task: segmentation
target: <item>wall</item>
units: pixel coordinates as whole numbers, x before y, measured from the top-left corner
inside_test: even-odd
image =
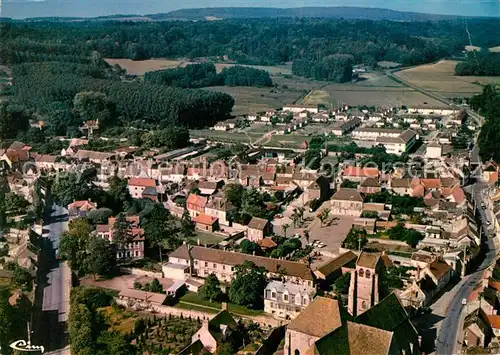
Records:
[[[123,268],[123,267],[119,269],[121,271],[128,274],[140,276],[147,276],[153,278],[159,278],[157,279],[163,278],[163,274],[160,272],[156,272],[144,270],[136,268]]]
[[[315,341],[320,338],[291,330],[286,330],[285,341],[284,354],[294,354],[295,350],[299,350],[300,354],[307,354],[309,349],[313,346]]]
[[[218,314],[214,312],[212,313],[194,310],[183,309],[164,305],[154,304],[149,304],[147,308],[142,306],[141,310],[168,315],[170,314],[173,316],[180,317],[181,315],[184,317],[190,317],[195,319],[200,318],[200,320],[211,319]],[[247,316],[243,317],[233,314],[232,314],[236,321],[240,318],[251,320],[256,323],[260,324],[261,326],[276,327],[281,325],[280,321],[268,316],[263,315],[259,316]],[[126,307],[130,307],[130,301],[124,300],[117,297],[116,296],[115,300],[118,305],[121,305]],[[140,302],[135,303],[140,305]]]

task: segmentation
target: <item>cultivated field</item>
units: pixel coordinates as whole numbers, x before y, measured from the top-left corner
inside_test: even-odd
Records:
[[[381,106],[388,105],[392,106],[411,105],[423,105],[426,103],[430,105],[442,105],[438,101],[431,98],[412,89],[403,87],[398,88],[394,87],[357,87],[352,85],[336,84],[331,84],[320,89],[312,91],[303,101],[307,104],[332,104],[336,106],[343,104],[354,106],[362,105],[371,106]]]
[[[112,65],[117,64],[126,70],[128,74],[135,75],[144,75],[145,72],[165,69],[169,69],[178,67],[182,63],[181,61],[165,59],[152,59],[140,61],[133,61],[129,59],[105,59],[108,64]]]
[[[457,61],[447,60],[442,60],[438,62],[439,63],[423,65],[397,72],[395,75],[407,81],[424,89],[435,92],[443,96],[449,97],[464,96],[470,96],[482,91],[482,86],[491,83],[500,83],[500,77],[463,76],[455,76],[454,72]]]
[[[237,65],[242,66],[268,71],[272,75],[282,74],[287,75],[291,75],[291,65],[266,66],[252,65],[239,64],[229,63],[214,63],[217,71],[219,73],[225,68],[229,68]],[[200,62],[184,62],[179,66],[184,67],[190,64],[197,64]]]
[[[293,103],[302,96],[301,92],[288,89],[245,87],[237,87],[218,86],[205,88],[206,90],[223,92],[231,95],[235,100],[235,104],[233,108],[232,114],[235,115],[250,114],[283,107],[283,105]]]
[[[302,103],[315,105],[320,104],[337,106],[342,104],[346,104],[354,106],[361,105],[373,106],[392,105],[423,104],[433,100],[411,89],[407,88],[401,84],[392,80],[383,73],[373,73],[361,73],[357,82],[340,84],[334,83],[329,84],[324,83],[309,92],[301,101]]]

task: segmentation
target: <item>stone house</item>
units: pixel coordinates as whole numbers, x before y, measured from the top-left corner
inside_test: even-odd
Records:
[[[349,188],[339,188],[335,194],[332,197],[330,201],[331,209],[331,213],[335,215],[346,215],[358,217],[361,216],[363,208],[363,199],[359,192],[355,189]]]
[[[268,220],[260,218],[254,217],[253,216],[248,225],[247,236],[247,238],[251,241],[256,242],[263,239],[269,232],[270,230],[270,224]]]

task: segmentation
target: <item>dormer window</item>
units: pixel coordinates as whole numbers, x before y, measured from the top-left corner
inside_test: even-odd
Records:
[[[364,270],[363,269],[359,269],[358,273],[360,277],[364,277]]]
[[[288,294],[283,294],[283,298],[285,302],[288,302],[288,297],[289,299]]]
[[[368,269],[366,272],[366,278],[369,279],[370,279],[371,275],[370,271]]]

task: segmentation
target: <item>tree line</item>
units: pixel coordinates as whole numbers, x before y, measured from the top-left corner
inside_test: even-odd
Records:
[[[496,76],[500,75],[500,53],[493,53],[488,50],[485,50],[477,52],[472,52],[468,53],[466,61],[462,61],[457,64],[455,70],[455,74],[459,76]]]
[[[184,88],[197,88],[222,85],[235,86],[255,86],[259,87],[272,86],[272,79],[267,71],[243,66],[235,66],[228,68],[224,68],[220,74],[217,74],[215,65],[211,63],[201,63],[197,64],[190,64],[183,68],[170,69],[147,72],[144,77],[144,81],[156,84],[161,84]]]
[[[500,135],[500,90],[496,89],[493,85],[488,85],[483,88],[482,93],[471,98],[470,103],[471,107],[485,117],[486,121],[481,128],[477,143],[480,150],[480,154],[483,161],[486,161],[492,159],[497,162],[500,162],[500,142],[498,138]]]
[[[67,57],[66,61],[80,61],[82,54],[87,55],[96,50],[104,57],[139,60],[155,57],[174,57],[195,58],[202,57],[225,58],[243,64],[273,65],[303,58],[322,58],[334,54],[351,54],[356,63],[372,64],[382,60],[397,62],[407,65],[416,65],[457,54],[470,42],[460,20],[410,22],[303,18],[258,18],[254,19],[229,19],[221,21],[161,21],[149,22],[103,21],[98,23],[89,21],[65,22],[38,21],[34,22],[13,22],[4,25],[0,33],[0,39],[3,44],[0,50],[0,62],[17,62],[21,58],[36,57],[40,59],[59,54]],[[495,46],[500,35],[500,21],[496,19],[476,19],[468,22],[470,32],[475,34],[475,42],[482,47]]]

